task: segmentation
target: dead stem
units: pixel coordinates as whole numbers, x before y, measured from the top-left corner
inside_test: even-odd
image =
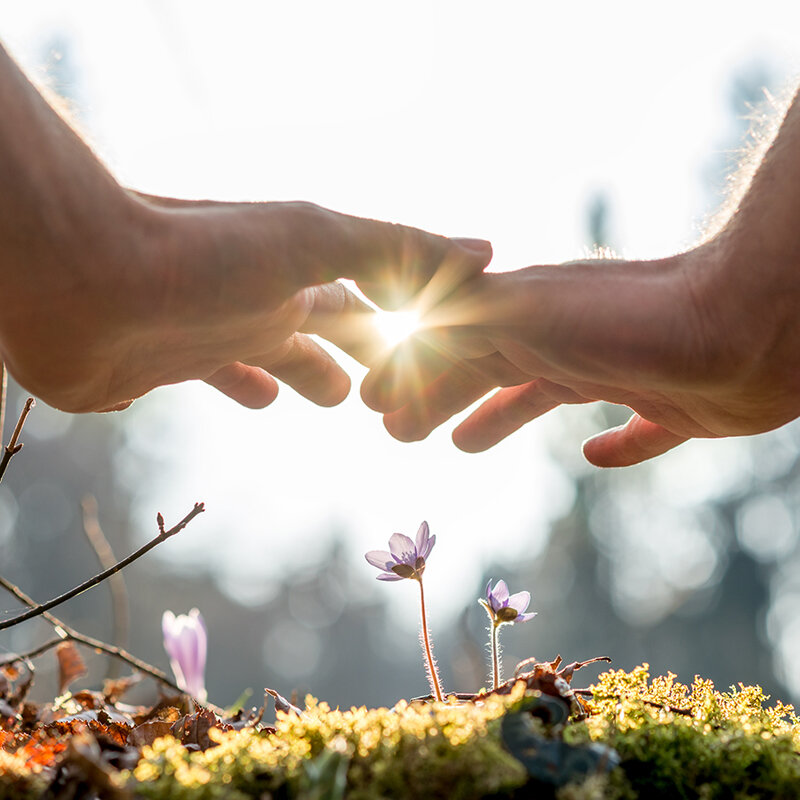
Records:
[[[31,409],[35,404],[35,400],[30,396],[26,401],[18,419],[17,423],[8,445],[4,449],[2,457],[0,460],[0,482],[3,477],[10,461],[13,456],[22,449],[23,445],[18,442],[24,423]],[[2,394],[4,403],[5,398],[5,389]],[[5,371],[2,376],[5,377]]]
[[[4,433],[4,428],[7,392],[7,372],[4,364],[2,360],[0,360],[0,441],[1,443]]]
[[[81,503],[83,518],[83,530],[90,545],[95,553],[102,568],[111,569],[116,562],[116,558],[99,522],[97,500],[92,494],[86,494]],[[116,647],[127,648],[130,625],[128,593],[122,571],[110,575],[108,583],[111,596],[113,626],[112,641]],[[118,676],[118,661],[112,658],[108,663],[107,678],[111,679]]]

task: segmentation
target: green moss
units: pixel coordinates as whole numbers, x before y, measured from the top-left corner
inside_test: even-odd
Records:
[[[520,683],[509,697],[489,696],[479,705],[400,703],[395,708],[334,710],[310,698],[304,715],[279,715],[276,734],[247,731],[212,734],[220,744],[204,752],[190,751],[168,736],[146,749],[137,768],[119,777],[137,797],[152,800],[246,800],[250,798],[321,800],[371,800],[379,798],[423,798],[554,797],[558,800],[626,800],[670,798],[800,800],[800,725],[791,707],[769,703],[758,687],[740,687],[719,693],[709,681],[698,679],[689,687],[676,682],[674,674],[651,679],[646,665],[630,672],[612,671],[602,674],[593,689],[592,716],[564,727],[563,736],[568,744],[603,743],[617,750],[622,765],[606,775],[596,775],[556,790],[530,785],[523,765],[512,757],[502,742],[501,721],[521,704],[525,687]],[[45,783],[21,754],[13,755],[0,751],[0,800],[27,800],[41,795]],[[539,723],[533,729],[540,735],[559,736]]]
[[[691,687],[676,682],[672,674],[650,681],[646,664],[629,673],[613,670],[602,675],[593,689],[595,715],[567,730],[566,737],[571,742],[594,740],[613,746],[623,760],[620,768],[607,779],[604,798],[733,798],[740,800],[747,798],[800,798],[800,757],[797,750],[800,739],[800,726],[792,708],[779,703],[769,708],[760,687],[741,687],[718,693],[711,682],[697,678]]]
[[[392,709],[353,709],[346,711],[332,710],[310,698],[304,716],[279,715],[276,734],[262,735],[249,731],[218,735],[219,746],[203,752],[189,752],[173,739],[161,739],[145,751],[144,758],[133,774],[138,795],[154,800],[179,799],[212,800],[219,798],[238,800],[265,792],[283,792],[290,796],[307,795],[308,776],[303,765],[331,750],[347,758],[347,799],[354,800],[388,797],[445,797],[461,800],[506,794],[526,783],[525,769],[504,749],[499,735],[500,716],[522,696],[522,686],[511,697],[490,697],[481,705],[400,703]]]

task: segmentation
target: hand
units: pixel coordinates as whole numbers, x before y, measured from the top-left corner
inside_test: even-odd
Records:
[[[319,333],[364,361],[373,357],[374,346],[364,322],[370,310],[335,280],[350,277],[376,302],[389,308],[405,302],[423,287],[441,297],[486,266],[492,255],[488,242],[450,240],[411,228],[343,215],[306,203],[196,203],[138,195],[122,189],[75,133],[51,109],[0,46],[0,296],[4,301],[0,319],[0,355],[13,376],[27,389],[58,408],[76,412],[120,408],[158,385],[201,378],[246,406],[261,407],[274,400],[281,379],[318,404],[331,405],[340,402],[349,391],[349,377],[308,334]]]
[[[109,225],[111,241],[99,241],[88,247],[75,241],[78,251],[70,254],[80,268],[50,283],[58,283],[58,291],[46,290],[48,269],[58,276],[57,261],[64,263],[64,248],[42,253],[30,277],[42,272],[44,282],[27,286],[27,303],[1,322],[3,357],[18,381],[48,402],[69,412],[119,408],[158,385],[201,378],[244,405],[263,408],[276,397],[279,379],[319,405],[335,405],[347,395],[350,383],[347,373],[307,334],[318,333],[366,363],[372,357],[374,333],[366,322],[372,311],[335,279],[352,278],[377,301],[391,307],[410,298],[434,276],[454,285],[484,268],[491,255],[488,243],[448,239],[407,227],[346,216],[304,203],[245,204],[191,203],[133,196],[123,220]]]
[[[430,327],[412,348],[423,361],[403,370],[398,360],[371,372],[361,390],[367,404],[386,413],[385,424],[391,434],[404,441],[424,438],[431,430],[496,387],[502,387],[453,431],[454,443],[471,453],[489,448],[531,420],[560,405],[604,400],[629,406],[635,413],[625,426],[602,433],[584,444],[586,459],[599,466],[625,466],[653,457],[691,438],[751,434],[775,428],[800,414],[799,376],[800,328],[782,308],[793,309],[787,299],[776,298],[773,289],[736,276],[752,275],[753,247],[727,234],[693,251],[655,262],[588,261],[479,276],[427,316]],[[761,252],[762,275],[782,274]],[[422,389],[408,378],[415,371],[424,376]]]
[[[691,438],[752,434],[776,428],[800,415],[800,198],[800,100],[796,94],[773,141],[763,143],[763,157],[737,202],[730,201],[731,217],[716,235],[698,248],[660,261],[585,261],[478,277],[445,303],[426,305],[428,329],[368,376],[361,390],[366,403],[385,413],[385,427],[400,440],[416,440],[496,387],[503,387],[454,430],[455,443],[468,452],[487,449],[532,419],[561,404],[603,400],[628,406],[635,412],[626,425],[591,438],[583,447],[587,459],[598,466],[624,466],[651,458]]]

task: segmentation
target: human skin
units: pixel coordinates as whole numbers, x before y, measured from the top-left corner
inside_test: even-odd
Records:
[[[746,435],[772,430],[800,416],[800,103],[796,95],[734,213],[714,237],[689,251],[654,261],[595,259],[478,276],[443,304],[426,310],[426,329],[408,350],[424,354],[412,371],[395,361],[371,371],[361,388],[366,404],[385,413],[384,424],[392,435],[404,441],[418,440],[497,386],[502,387],[453,430],[455,445],[470,453],[486,450],[533,419],[562,404],[606,401],[627,406],[634,412],[626,425],[600,433],[584,443],[584,454],[591,463],[606,467],[631,465],[658,455],[691,438]]]
[[[371,311],[337,280],[351,277],[372,300],[391,308],[414,296],[421,288],[436,285],[439,297],[484,268],[491,258],[490,244],[477,240],[453,240],[403,226],[339,214],[308,203],[243,203],[191,202],[143,195],[124,189],[33,86],[0,45],[0,356],[11,374],[26,389],[57,408],[75,413],[120,408],[157,386],[200,378],[246,406],[263,407],[276,397],[279,379],[319,405],[335,405],[348,394],[350,378],[308,334],[317,332],[365,362],[376,352],[366,320]]]

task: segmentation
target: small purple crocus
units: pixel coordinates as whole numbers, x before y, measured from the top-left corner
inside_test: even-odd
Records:
[[[418,530],[414,541],[409,537],[400,533],[394,533],[389,540],[389,551],[376,550],[367,552],[365,557],[369,564],[382,571],[376,578],[383,581],[398,581],[406,578],[416,580],[420,590],[421,616],[421,641],[425,666],[432,694],[437,701],[443,701],[444,696],[441,686],[427,623],[424,589],[422,577],[426,566],[426,561],[431,552],[436,540],[436,536],[431,536],[427,522],[423,521]]]
[[[165,649],[170,658],[170,665],[178,685],[184,691],[200,702],[205,702],[207,695],[205,684],[205,671],[207,652],[207,631],[203,618],[197,608],[192,608],[188,615],[176,615],[169,610],[164,612],[162,619],[162,630]]]
[[[416,541],[412,541],[410,537],[400,533],[393,534],[389,540],[389,551],[379,550],[370,551],[364,555],[366,560],[373,566],[383,571],[376,578],[383,581],[397,581],[406,578],[420,580],[425,569],[426,561],[436,541],[436,536],[430,536],[428,523],[423,521],[420,526],[416,535]]]
[[[485,609],[490,619],[490,642],[492,662],[492,688],[497,689],[501,682],[502,667],[499,640],[499,628],[504,625],[525,622],[536,616],[536,612],[525,612],[530,602],[530,593],[526,591],[519,592],[511,595],[506,582],[500,579],[492,590],[491,578],[486,586],[486,598],[479,598],[479,602]]]
[[[478,600],[484,607],[489,615],[493,625],[498,626],[504,624],[525,622],[536,616],[536,612],[525,613],[531,599],[530,592],[523,591],[510,595],[506,582],[500,579],[492,590],[491,585],[491,578],[486,586],[486,599]]]

